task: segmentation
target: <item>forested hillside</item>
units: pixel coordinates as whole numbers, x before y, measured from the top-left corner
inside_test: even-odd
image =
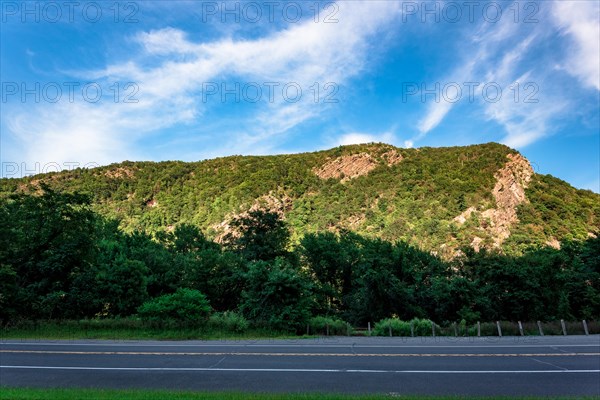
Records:
[[[392,317],[430,319],[442,325],[457,320],[469,325],[476,321],[511,320],[527,321],[584,318],[591,320],[600,318],[600,238],[593,238],[583,242],[564,242],[560,250],[548,247],[529,251],[517,257],[467,247],[450,262],[401,241],[393,242],[363,236],[351,231],[307,233],[290,252],[290,229],[278,213],[255,210],[235,218],[220,245],[208,239],[194,225],[180,224],[171,232],[160,231],[153,235],[138,231],[127,234],[118,228],[118,221],[106,219],[93,211],[86,195],[58,193],[41,184],[38,194],[13,194],[0,202],[0,325],[13,325],[29,320],[133,318],[161,327],[171,323],[201,326],[209,321],[235,331],[249,325],[280,331],[302,332],[311,318],[339,325],[344,333],[347,325],[334,321],[340,318],[356,326]],[[432,325],[416,321],[428,330]]]
[[[531,247],[550,245],[558,248],[563,241],[585,240],[598,234],[600,225],[600,196],[588,191],[577,190],[557,178],[535,174],[528,162],[515,151],[502,145],[492,143],[465,147],[402,149],[383,144],[344,146],[321,152],[273,156],[234,156],[198,162],[125,162],[89,170],[80,169],[16,179],[0,179],[0,195],[36,192],[41,182],[58,192],[90,195],[92,209],[103,217],[117,220],[121,229],[129,233],[140,231],[150,233],[169,232],[182,223],[196,226],[209,238],[219,241],[229,233],[231,220],[249,210],[264,209],[281,214],[292,231],[291,245],[296,246],[305,234],[348,230],[369,238],[379,238],[390,241],[401,240],[447,259],[456,257],[462,247],[485,248],[516,255]]]

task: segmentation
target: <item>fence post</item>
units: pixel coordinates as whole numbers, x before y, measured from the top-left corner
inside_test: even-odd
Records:
[[[479,321],[477,321],[477,336],[480,337],[481,335],[481,326]]]
[[[458,337],[457,325],[456,322],[453,322],[453,326],[455,335],[455,337]]]
[[[411,329],[411,337],[414,337],[414,325],[412,321],[411,321],[410,325]]]
[[[561,321],[561,324],[563,335],[565,335],[566,337],[567,333],[565,323],[563,319],[559,320]]]
[[[371,324],[372,323],[368,322],[368,331],[370,337],[371,335]]]
[[[310,324],[307,324],[307,330],[306,332],[307,336],[310,335]]]
[[[540,335],[540,336],[544,336],[543,330],[542,327],[541,321],[538,320],[537,323]]]
[[[326,336],[329,336],[329,325],[330,324],[326,323]]]
[[[351,324],[347,323],[347,336],[350,336],[350,325]]]
[[[431,322],[432,328],[432,337],[435,337],[435,324],[432,320]]]
[[[502,333],[500,323],[500,321],[496,321],[497,329],[499,338],[500,337],[502,337]]]
[[[584,331],[586,336],[589,335],[589,332],[586,320],[581,321],[583,322]]]
[[[391,324],[388,326],[389,330],[389,335],[390,337],[394,336],[392,334],[392,329]]]
[[[523,327],[521,321],[518,321],[518,325],[520,334],[521,336],[525,336],[524,335]]]

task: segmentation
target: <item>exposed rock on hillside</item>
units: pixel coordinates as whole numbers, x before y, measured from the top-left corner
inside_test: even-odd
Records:
[[[344,182],[362,175],[366,175],[378,165],[377,161],[368,153],[361,153],[357,154],[339,157],[326,163],[318,169],[314,169],[313,172],[322,179],[331,179],[329,178],[340,179]]]
[[[482,221],[482,229],[493,238],[494,243],[494,247],[499,248],[502,244],[510,235],[510,227],[518,222],[517,211],[517,206],[522,203],[527,201],[525,190],[529,183],[534,172],[529,162],[522,156],[518,154],[507,154],[508,162],[494,175],[496,183],[492,191],[496,203],[496,207],[485,210],[479,213]],[[471,215],[478,212],[474,207],[470,207],[453,220],[460,225],[464,224]],[[475,250],[479,250],[482,240],[476,236],[471,244]]]
[[[391,166],[399,163],[403,160],[403,156],[395,150],[390,150],[382,154],[382,158],[386,161],[388,166]]]

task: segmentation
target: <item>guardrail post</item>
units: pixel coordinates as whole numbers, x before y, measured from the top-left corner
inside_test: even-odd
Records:
[[[477,321],[477,336],[480,337],[481,335],[481,326],[479,321]]]
[[[567,333],[565,323],[563,319],[559,320],[561,321],[562,332],[566,337]]]
[[[586,320],[583,320],[582,323],[583,323],[584,331],[586,336],[589,335],[589,332]]]
[[[544,335],[542,327],[541,320],[540,322],[538,319],[537,324],[539,330],[540,336],[544,336]]]
[[[497,329],[499,338],[500,337],[502,337],[502,333],[500,323],[500,321],[496,321]]]
[[[518,325],[520,334],[521,336],[525,336],[524,335],[523,327],[521,321],[518,321]]]

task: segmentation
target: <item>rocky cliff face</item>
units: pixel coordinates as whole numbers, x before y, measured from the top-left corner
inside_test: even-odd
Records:
[[[453,220],[462,226],[473,214],[479,216],[481,230],[493,238],[493,247],[500,248],[502,244],[510,235],[510,228],[518,222],[517,209],[518,205],[527,201],[525,190],[530,182],[534,172],[528,160],[519,154],[508,154],[506,163],[494,176],[496,180],[492,193],[496,203],[496,207],[487,209],[479,212],[475,207],[470,207]],[[475,236],[470,244],[475,250],[479,251],[483,238]]]

